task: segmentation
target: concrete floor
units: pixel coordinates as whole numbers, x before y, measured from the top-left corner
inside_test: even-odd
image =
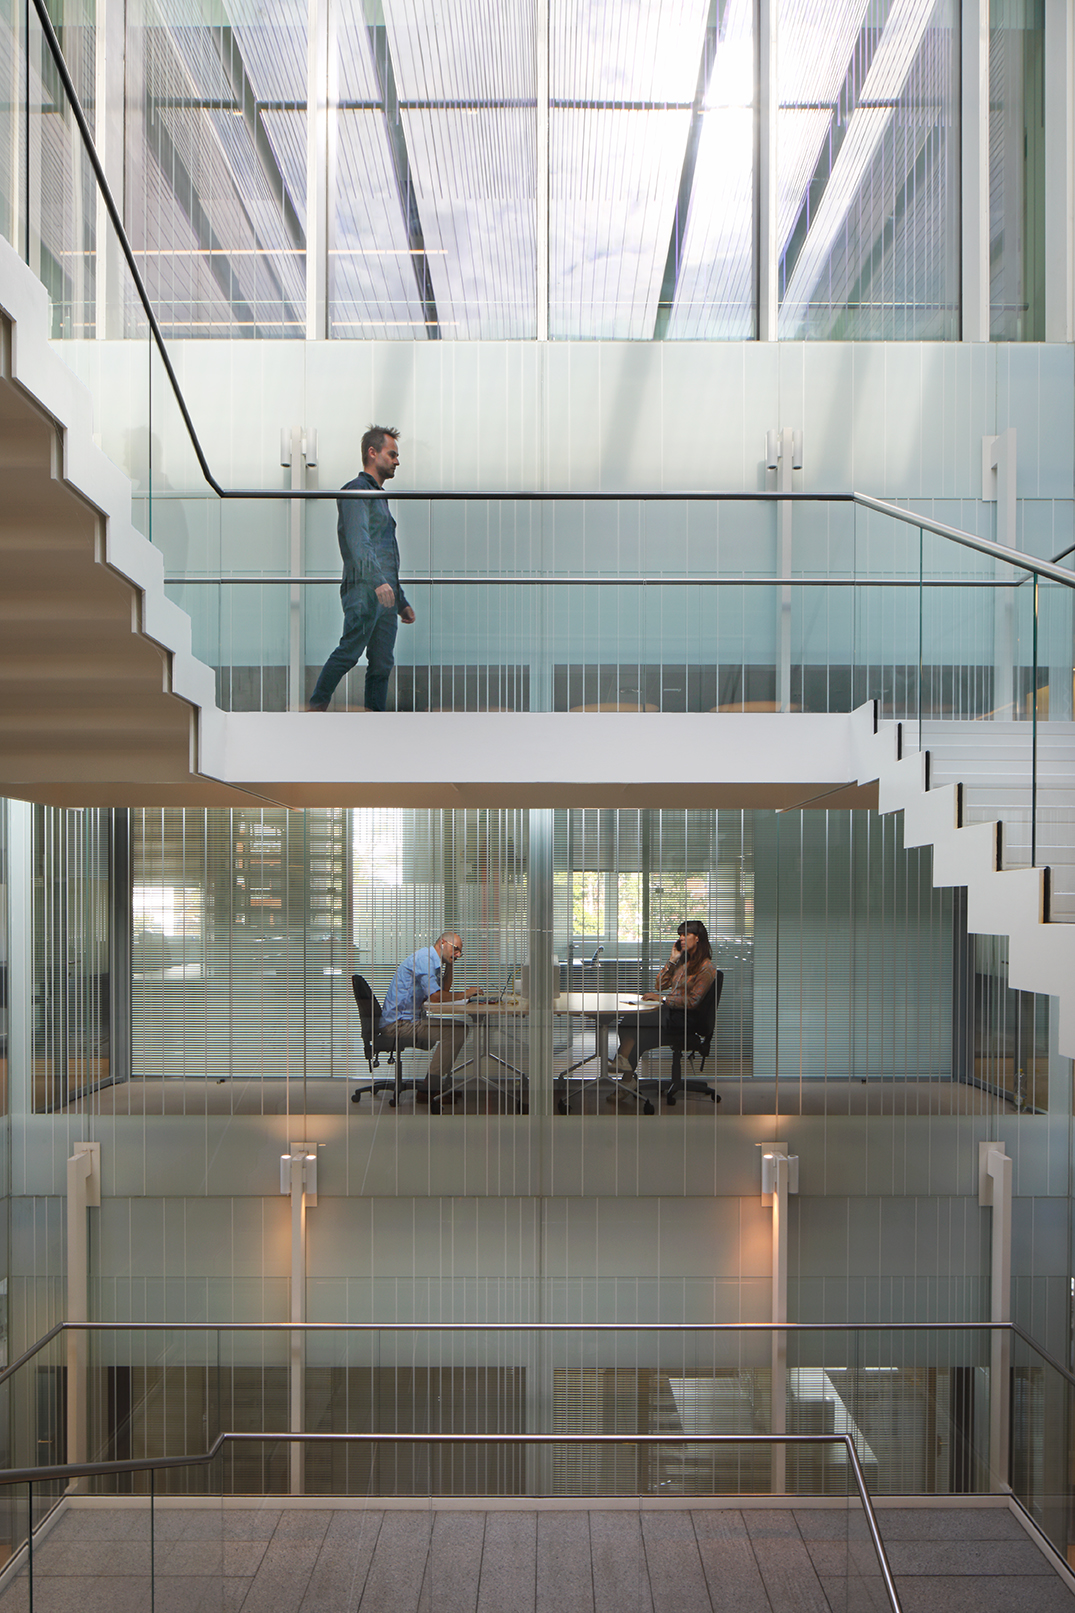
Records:
[[[145,1508],[72,1507],[34,1552],[33,1613],[168,1613],[722,1613],[881,1613],[889,1607],[860,1512],[840,1509],[454,1510],[282,1509],[269,1504],[190,1509],[163,1504],[155,1512],[151,1604],[149,1514]],[[1075,1613],[1075,1596],[1006,1508],[883,1508],[879,1520],[905,1613]],[[0,1594],[0,1613],[30,1613],[30,1589],[25,1568]]]
[[[727,1077],[718,1070],[711,1081],[721,1100],[716,1106],[705,1096],[690,1095],[661,1111],[669,1116],[716,1117],[747,1114],[878,1115],[918,1116],[1010,1112],[1010,1107],[976,1087],[939,1080],[891,1079],[866,1082],[831,1079],[801,1081]],[[71,1102],[65,1112],[100,1115],[331,1114],[393,1114],[389,1093],[363,1097],[358,1105],[350,1102],[354,1090],[371,1085],[367,1072],[353,1078],[207,1080],[203,1078],[140,1079],[102,1089]],[[514,1112],[514,1098],[494,1091],[465,1093],[451,1112]],[[573,1089],[572,1111],[612,1116],[616,1111],[604,1101],[609,1091],[591,1080]],[[405,1092],[398,1111],[402,1115],[415,1112],[414,1098]],[[626,1104],[621,1112],[636,1112]]]

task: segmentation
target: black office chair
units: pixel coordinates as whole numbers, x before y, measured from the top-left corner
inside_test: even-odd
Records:
[[[380,1053],[388,1053],[388,1064],[395,1066],[392,1077],[375,1078],[370,1085],[357,1087],[350,1098],[353,1103],[359,1103],[366,1091],[373,1095],[386,1090],[394,1092],[389,1104],[394,1107],[403,1091],[412,1090],[419,1084],[417,1079],[402,1080],[400,1057],[396,1049],[395,1039],[381,1033],[381,1007],[367,980],[358,973],[351,976],[352,987],[361,1020],[363,1048],[371,1074],[380,1066]]]
[[[655,1084],[663,1101],[670,1107],[675,1106],[679,1094],[684,1091],[706,1096],[714,1103],[722,1101],[720,1095],[701,1074],[710,1051],[716,1023],[716,1013],[724,984],[724,970],[717,969],[715,980],[695,1011],[671,1028],[664,1044],[672,1049],[672,1073],[668,1085],[662,1088],[660,1078],[651,1078],[639,1082],[639,1087]],[[685,1053],[693,1069],[695,1055],[700,1057],[698,1077],[683,1078],[682,1061]]]

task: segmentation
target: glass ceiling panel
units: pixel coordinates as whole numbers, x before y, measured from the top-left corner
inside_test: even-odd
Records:
[[[539,157],[545,107],[537,107],[536,0],[330,0],[329,331],[343,337],[533,338],[538,328],[538,262],[549,264],[549,335],[581,339],[750,339],[755,333],[754,0],[549,0],[548,241],[538,240]],[[782,337],[934,337],[958,334],[958,122],[956,0],[778,0],[777,220]],[[301,334],[306,325],[307,25],[306,0],[128,0],[127,119],[128,222],[168,328],[182,334]]]
[[[337,117],[337,201],[329,266],[330,334],[347,338],[415,339],[427,336],[426,315],[418,291],[381,110],[370,112],[340,112]]]
[[[408,111],[403,120],[441,336],[448,338],[531,338],[536,335],[535,128],[533,109]]]
[[[508,101],[533,106],[536,82],[534,60],[535,28],[535,0],[386,0],[384,10],[399,95],[402,102],[460,101],[473,105]]]
[[[307,134],[307,116],[305,110],[297,112],[285,112],[266,110],[262,114],[265,127],[304,235],[306,228]]]
[[[305,106],[307,95],[307,15],[305,7],[296,7],[292,0],[230,0],[229,9],[232,26],[238,39],[247,71],[254,85],[259,100],[295,103]]]
[[[690,111],[570,111],[554,112],[550,118],[550,286],[549,331],[551,337],[643,339],[653,335],[690,123]]]
[[[841,0],[823,13],[805,0],[781,0],[779,195],[782,260],[780,330],[781,337],[927,338],[958,335],[958,111],[953,0]]]
[[[166,332],[185,335],[301,335],[305,324],[305,164],[282,164],[261,104],[266,98],[245,52],[248,45],[273,88],[296,83],[296,64],[305,35],[305,9],[298,0],[280,0],[247,36],[217,11],[208,27],[195,0],[142,0],[129,6],[127,18],[127,221]],[[304,68],[299,83],[304,107]]]
[[[755,78],[752,0],[725,0],[705,91],[687,219],[678,258],[674,297],[666,335],[681,339],[751,339],[756,329],[754,289],[754,134]]]
[[[554,102],[639,102],[689,106],[694,97],[710,0],[550,0],[550,92]]]
[[[402,137],[432,295],[427,301],[427,313],[435,306],[438,334],[443,338],[523,338],[536,336],[536,134],[533,0],[391,0],[385,10],[385,30],[400,112]]]
[[[654,4],[584,3],[580,0],[550,0],[549,332],[551,337],[645,339],[653,337],[670,251],[710,11],[710,0],[655,0]]]

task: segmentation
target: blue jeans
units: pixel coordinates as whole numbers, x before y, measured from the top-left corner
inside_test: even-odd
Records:
[[[341,589],[344,613],[344,628],[339,644],[326,661],[310,698],[311,705],[327,705],[339,682],[358,662],[365,650],[367,658],[364,705],[368,710],[385,711],[389,676],[394,664],[394,649],[398,620],[396,606],[384,607],[378,602],[373,586],[365,581]]]

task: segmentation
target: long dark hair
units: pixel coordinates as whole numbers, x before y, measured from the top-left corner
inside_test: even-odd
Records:
[[[688,920],[678,926],[677,934],[681,937],[688,933],[698,937],[698,944],[686,961],[688,972],[695,972],[700,965],[712,957],[712,950],[706,925],[701,920]]]

